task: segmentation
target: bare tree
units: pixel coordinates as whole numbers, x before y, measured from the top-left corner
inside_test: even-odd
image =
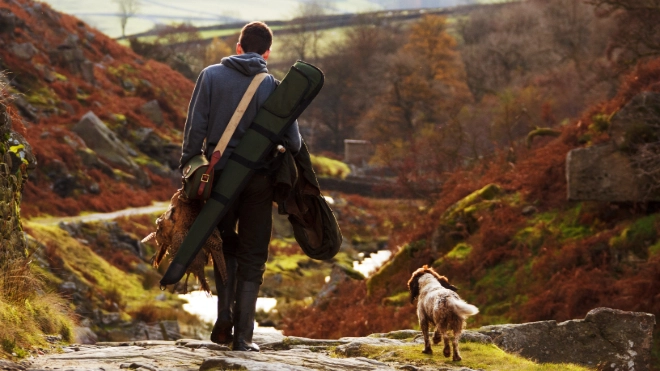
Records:
[[[621,68],[619,72],[624,72],[636,65],[638,61],[658,57],[660,53],[660,24],[658,20],[660,16],[660,0],[587,0],[588,3],[594,4],[599,15],[615,19],[615,29],[611,38],[607,57]]]
[[[113,2],[117,3],[119,7],[119,11],[120,21],[122,32],[122,37],[125,37],[125,30],[128,19],[134,16],[138,12],[141,5],[140,0],[113,0]]]
[[[319,42],[322,37],[322,33],[319,27],[319,22],[326,13],[327,6],[325,1],[321,0],[312,0],[312,1],[301,3],[294,18],[291,23],[290,33],[283,37],[284,41],[283,46],[284,53],[295,59],[314,61],[318,60],[320,55],[319,50]]]

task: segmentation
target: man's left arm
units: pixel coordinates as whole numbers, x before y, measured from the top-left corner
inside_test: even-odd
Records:
[[[302,143],[301,134],[300,136],[298,120],[296,120],[288,129],[283,137],[284,141],[284,145],[294,156],[297,155],[300,150]]]

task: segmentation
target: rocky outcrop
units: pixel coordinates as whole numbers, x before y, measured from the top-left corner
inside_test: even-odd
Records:
[[[623,108],[613,115],[610,121],[609,134],[616,147],[624,150],[629,149],[637,143],[643,142],[656,141],[660,140],[660,106],[660,93],[649,92],[645,92],[636,96],[627,103]]]
[[[140,185],[147,187],[151,184],[148,177],[135,163],[131,158],[131,155],[135,155],[135,152],[123,143],[92,111],[88,111],[77,124],[73,126],[72,131],[78,135],[83,140],[87,146],[107,162],[114,165],[126,168],[134,175]]]
[[[658,153],[658,144],[660,140],[660,93],[646,92],[636,96],[612,117],[598,117],[603,126],[609,125],[610,142],[596,146],[572,150],[567,154],[566,167],[569,200],[581,201],[635,202],[660,200],[660,192],[658,192],[657,179],[647,176],[658,172],[660,165],[660,153]]]
[[[159,136],[153,129],[146,128],[142,128],[133,132],[133,135],[136,139],[136,145],[138,149],[147,155],[170,169],[175,170],[180,178],[180,171],[178,171],[179,162],[181,155],[181,143],[173,143]]]
[[[27,42],[25,43],[19,43],[21,44],[13,43],[10,46],[10,51],[19,58],[28,61],[32,59],[39,51],[33,44]]]
[[[612,143],[586,148],[581,148],[570,151],[567,157],[567,166],[568,200],[581,201],[585,200],[615,202],[636,201],[643,199],[644,194],[640,182],[628,156],[619,150]]]
[[[136,166],[134,162],[130,159],[130,150],[93,112],[89,110],[81,119],[77,124],[73,126],[72,131],[79,135],[88,147],[94,151],[100,156],[110,163],[130,168]]]
[[[81,41],[79,36],[75,34],[70,34],[63,43],[50,53],[51,62],[56,65],[66,68],[71,72],[80,76],[89,83],[95,83],[94,70],[94,63],[87,59],[84,54]]]
[[[606,308],[598,308],[589,312],[583,320],[572,320],[560,323],[553,321],[545,321],[513,325],[499,325],[482,327],[479,332],[492,338],[494,343],[507,352],[515,353],[542,363],[575,363],[593,367],[599,366],[599,370],[640,371],[649,370],[651,361],[652,334],[656,319],[652,314],[629,312]]]

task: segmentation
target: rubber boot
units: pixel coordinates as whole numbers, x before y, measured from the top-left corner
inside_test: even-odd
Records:
[[[256,303],[258,296],[260,284],[258,283],[238,280],[236,291],[236,302],[234,310],[235,314],[235,332],[233,342],[233,351],[252,351],[259,352],[260,350],[257,344],[252,343],[256,307]]]
[[[218,316],[212,331],[210,339],[213,342],[219,344],[230,344],[233,340],[232,332],[233,322],[233,311],[236,286],[236,274],[237,262],[235,257],[229,255],[225,255],[225,262],[227,270],[227,281],[224,285],[221,277],[217,269],[214,270],[218,303]]]

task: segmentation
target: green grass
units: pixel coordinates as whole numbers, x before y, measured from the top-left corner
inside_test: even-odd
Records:
[[[445,255],[446,258],[449,258],[459,260],[464,260],[469,256],[472,251],[472,246],[466,243],[458,243],[450,252]]]
[[[570,209],[563,211],[555,211],[538,214],[533,219],[529,221],[528,227],[523,228],[516,233],[514,240],[520,244],[525,245],[535,254],[550,236],[561,242],[572,240],[578,240],[592,235],[594,232],[591,226],[580,225],[579,218],[583,208],[581,203]]]
[[[62,259],[63,270],[75,276],[77,280],[92,288],[98,289],[108,295],[112,293],[119,293],[126,306],[126,310],[138,307],[155,298],[160,292],[155,289],[151,290],[144,289],[142,282],[142,277],[136,274],[125,272],[113,266],[88,247],[69,235],[68,233],[56,226],[47,226],[28,221],[24,223],[30,234],[38,241],[48,246],[56,246],[53,253]]]
[[[654,254],[658,252],[660,248],[656,246],[658,243],[658,239],[656,223],[659,214],[654,214],[638,219],[626,228],[617,236],[611,238],[609,242],[610,247],[620,250],[628,250],[632,251],[638,255],[644,255],[648,252],[650,254]],[[645,246],[650,246],[646,252]]]
[[[539,364],[516,355],[508,354],[493,344],[461,343],[459,347],[463,361],[454,362],[442,355],[442,345],[433,346],[434,355],[422,354],[423,344],[397,346],[391,345],[386,346],[366,345],[360,345],[359,355],[384,362],[396,362],[406,364],[412,364],[416,366],[428,366],[437,367],[444,366],[457,368],[462,367],[487,370],[546,371],[586,371],[588,368],[571,364]]]

